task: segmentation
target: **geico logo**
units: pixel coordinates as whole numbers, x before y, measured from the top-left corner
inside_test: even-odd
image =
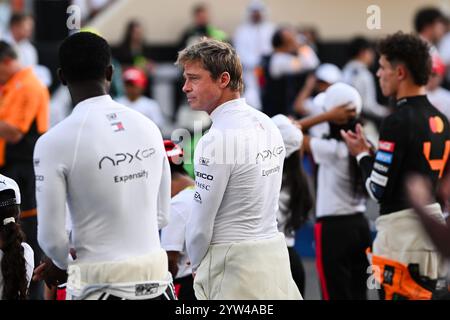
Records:
[[[213,181],[214,177],[211,175],[210,175],[203,173],[197,171],[196,174],[197,177],[201,178],[206,180]]]
[[[155,149],[153,148],[148,148],[150,149],[145,149],[141,151],[140,149],[138,150],[133,154],[126,152],[128,153],[120,153],[116,154],[113,156],[103,156],[99,162],[99,169],[101,170],[103,166],[104,161],[106,161],[106,163],[111,163],[113,167],[114,166],[119,166],[120,164],[125,162],[127,164],[137,160],[142,161],[142,160],[151,157],[154,153],[155,155]]]

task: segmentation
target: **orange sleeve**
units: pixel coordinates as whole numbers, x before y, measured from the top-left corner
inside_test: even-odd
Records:
[[[42,99],[40,99],[41,93],[35,88],[26,87],[10,92],[5,96],[2,102],[2,106],[0,109],[0,120],[5,122],[12,126],[18,128],[23,134],[29,131],[31,125],[39,112],[39,107],[41,103]]]

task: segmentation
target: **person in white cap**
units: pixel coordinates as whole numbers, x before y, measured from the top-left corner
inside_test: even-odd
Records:
[[[244,95],[249,104],[260,110],[261,108],[259,80],[257,76],[257,68],[261,66],[262,58],[271,54],[272,50],[272,45],[271,40],[275,30],[275,25],[267,20],[267,9],[264,3],[259,0],[254,0],[249,3],[246,12],[246,21],[237,28],[234,36],[233,43],[237,53],[240,57],[243,68],[243,75],[245,90]]]
[[[325,63],[319,66],[315,72],[315,73],[308,76],[302,89],[300,90],[294,103],[294,109],[296,113],[302,116],[307,116],[305,115],[314,116],[323,113],[324,111],[322,107],[324,95],[323,92],[332,85],[342,80],[342,72],[335,64]],[[320,138],[328,134],[329,130],[328,123],[325,122],[310,128],[309,133],[312,136],[318,137]]]
[[[125,87],[125,95],[116,99],[117,102],[133,109],[141,113],[154,122],[160,129],[164,127],[165,121],[164,117],[161,111],[161,108],[157,101],[144,96],[144,92],[148,85],[148,80],[146,74],[140,68],[130,67],[123,71],[122,77]]]
[[[313,205],[312,197],[305,174],[302,167],[300,149],[302,145],[303,137],[301,129],[296,126],[290,119],[283,115],[277,115],[271,118],[280,131],[286,150],[286,157],[284,161],[282,183],[277,214],[278,230],[284,233],[286,242],[288,249],[292,276],[303,296],[305,292],[305,273],[303,265],[299,255],[294,247],[296,231],[305,223],[308,218],[308,214]]]
[[[21,199],[19,187],[15,181],[3,175],[0,175],[0,261],[1,265],[0,272],[0,300],[24,300],[28,298],[28,288],[32,277],[34,266],[34,256],[32,248],[24,242],[24,236],[19,224],[17,223],[19,216]]]
[[[365,255],[365,249],[371,245],[371,236],[368,222],[364,215],[366,208],[366,196],[362,187],[362,178],[355,157],[351,156],[347,147],[340,134],[341,129],[349,128],[353,129],[358,122],[356,117],[344,122],[329,122],[330,132],[327,138],[318,138],[305,136],[304,141],[305,150],[311,153],[315,162],[319,165],[316,206],[316,217],[315,232],[317,269],[321,286],[322,297],[326,300],[361,300],[366,299],[366,286],[368,261]],[[350,103],[356,112],[356,116],[360,114],[362,107],[362,100],[357,90],[349,85],[339,82],[328,88],[325,92],[323,108],[327,111],[338,105]]]

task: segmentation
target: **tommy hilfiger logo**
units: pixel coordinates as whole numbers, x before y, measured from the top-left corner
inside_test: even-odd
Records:
[[[114,132],[118,132],[126,130],[125,129],[122,123],[123,122],[114,122],[116,123],[111,123],[112,129],[113,127]]]

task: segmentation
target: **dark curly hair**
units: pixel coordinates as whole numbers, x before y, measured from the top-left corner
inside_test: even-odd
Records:
[[[396,34],[390,35],[379,41],[377,48],[380,55],[384,55],[389,62],[394,65],[399,63],[404,64],[410,73],[415,84],[421,86],[427,84],[431,73],[432,63],[428,44],[417,36],[409,34],[405,34],[401,32],[397,32]]]
[[[24,256],[24,250],[22,244],[24,240],[24,235],[18,223],[9,223],[3,226],[3,220],[9,217],[13,217],[17,220],[20,212],[19,205],[12,205],[0,208],[0,238],[2,242],[1,250],[3,251],[3,256],[1,262],[1,270],[3,277],[3,288],[2,299],[7,300],[23,300],[27,299],[27,290],[28,282],[26,276],[26,262]],[[0,201],[8,200],[15,197],[13,190],[7,190],[0,192]]]

